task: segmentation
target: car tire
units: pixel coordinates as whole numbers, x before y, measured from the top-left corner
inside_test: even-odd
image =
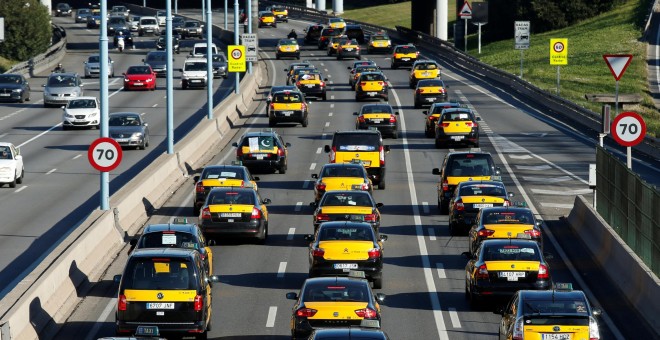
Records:
[[[421,105],[417,102],[414,103],[414,108],[416,109],[420,109],[421,107]]]
[[[269,127],[275,127],[276,125],[276,121],[272,119],[269,119],[268,123]]]
[[[343,57],[339,55],[338,54],[337,59],[338,61],[343,59]]]
[[[285,174],[287,170],[288,165],[287,165],[285,161],[285,164],[279,168],[279,174]]]
[[[200,208],[198,206],[194,205],[193,208],[193,215],[195,216],[199,216],[200,210]]]
[[[182,88],[183,90],[187,90],[188,87],[186,83],[182,83]]]
[[[310,269],[309,268],[308,276],[309,278],[313,278],[318,276],[316,272],[314,270]]]
[[[456,225],[455,222],[450,221],[448,224],[449,232],[450,236],[456,236],[458,234],[456,229]]]
[[[8,183],[10,188],[14,188],[16,187],[17,181],[16,176],[13,180],[13,181]]]
[[[378,185],[378,189],[380,190],[384,190],[386,187],[385,180],[383,179],[382,178]]]
[[[383,283],[383,275],[382,273],[377,276],[373,278],[373,288],[376,289],[382,289]]]
[[[18,184],[22,184],[24,179],[24,173],[25,175],[24,167],[21,172],[21,176],[16,179],[16,183]]]
[[[195,338],[197,340],[207,340],[208,338],[208,332],[204,331],[206,332],[201,333],[196,335]]]
[[[394,139],[398,139],[398,131],[394,131],[392,135],[393,140]]]
[[[280,60],[280,55],[276,54],[276,60]]]
[[[432,134],[430,130],[426,129],[425,130],[425,135],[427,138],[431,138],[435,136],[434,135],[433,132]]]
[[[301,123],[302,127],[307,127],[308,125],[308,118],[305,118]]]
[[[64,131],[69,130],[69,126],[67,125],[62,125],[62,130]]]
[[[391,64],[391,69],[397,69],[398,66],[395,64]]]
[[[264,226],[262,230],[257,238],[257,243],[261,245],[267,244],[266,243],[266,241],[268,237],[268,228],[267,224],[264,224]]]
[[[323,101],[326,101],[327,100],[327,96],[326,93],[323,93],[322,98]]]

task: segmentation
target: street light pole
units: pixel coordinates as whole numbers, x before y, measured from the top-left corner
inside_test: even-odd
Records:
[[[251,9],[252,5],[251,4],[251,0],[246,0],[246,17],[247,19],[245,25],[247,25],[247,33],[250,34],[252,33],[252,28]],[[249,74],[252,74],[252,62],[250,61],[251,62],[247,62],[247,70]]]
[[[213,119],[213,109],[214,105],[213,98],[213,62],[212,39],[212,25],[211,4],[211,0],[204,0],[207,1],[206,12],[206,26],[207,54],[207,115],[208,119]]]
[[[174,154],[173,129],[173,44],[172,23],[171,6],[172,8],[171,0],[166,0],[166,68],[166,94],[167,136],[167,154]]]
[[[239,45],[239,4],[238,0],[234,0],[234,43],[235,45]],[[239,88],[240,78],[240,72],[235,72],[235,94],[239,94],[240,90]]]
[[[100,52],[99,56],[100,74],[100,137],[109,137],[108,117],[109,107],[108,82],[109,66],[107,26],[107,1],[101,1],[101,14],[99,48]],[[100,174],[100,210],[109,210],[109,173],[103,170]]]

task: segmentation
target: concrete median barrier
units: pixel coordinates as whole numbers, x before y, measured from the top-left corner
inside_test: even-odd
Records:
[[[654,274],[633,251],[600,216],[583,196],[577,196],[572,209],[568,217],[568,222],[577,235],[581,238],[597,263],[633,306],[639,310],[640,314],[655,331],[660,334],[660,290],[660,280]]]

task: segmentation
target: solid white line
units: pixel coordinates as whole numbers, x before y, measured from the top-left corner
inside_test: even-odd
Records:
[[[15,194],[16,193],[20,192],[27,188],[27,186],[23,186],[19,188],[20,189],[15,190]]]
[[[431,228],[428,228],[429,240],[432,241],[436,241],[436,237],[435,232],[433,227],[429,227]]]
[[[404,133],[404,137],[402,140],[408,185],[412,208],[418,245],[421,257],[427,291],[431,302],[431,306],[438,334],[438,338],[442,340],[449,340],[446,326],[444,321],[431,266],[424,236],[417,198],[415,183],[408,144],[405,120],[402,109],[401,112],[401,128]],[[391,90],[398,107],[402,107],[401,102],[395,90]],[[430,334],[429,337],[434,337]]]
[[[286,271],[287,262],[280,262],[277,275],[278,278],[283,278]]]
[[[326,122],[325,125],[325,127],[329,127],[330,126],[330,122]]]
[[[51,131],[61,126],[62,124],[61,122],[57,124],[39,134],[20,144],[16,147],[21,147],[33,141]]]
[[[295,206],[295,211],[297,212],[301,211],[302,206],[302,202],[297,202]]]
[[[287,237],[287,240],[293,240],[295,233],[296,228],[292,228],[294,227],[290,228],[289,229]]]
[[[276,315],[277,313],[277,306],[270,306],[269,309],[266,325],[267,328],[271,328],[274,327]]]
[[[317,148],[316,154],[321,154],[323,150],[320,146],[319,148]]]
[[[448,311],[453,328],[461,328],[461,325],[459,319],[458,314],[455,308],[448,308]]]
[[[71,159],[74,160],[81,157],[82,155],[83,154],[79,154],[75,156]]]
[[[438,276],[441,279],[445,279],[447,278],[443,263],[436,263],[436,265]]]
[[[563,196],[572,196],[588,194],[592,193],[594,191],[591,189],[575,189],[571,190],[567,189],[563,190],[549,190],[543,189],[531,188],[531,191],[536,194],[552,195]]]
[[[528,170],[539,171],[548,170],[552,169],[549,165],[545,164],[541,164],[543,165],[515,165],[515,167],[519,170]]]
[[[329,74],[328,73],[327,78],[331,78],[333,76]]]
[[[540,205],[544,207],[553,208],[572,209],[574,205],[572,204],[553,203],[549,202],[540,202]]]
[[[328,69],[326,68],[323,70],[326,72],[328,72]]]
[[[140,115],[145,115],[146,113],[147,112],[144,112],[140,113]]]
[[[316,163],[311,163],[309,170],[314,170],[316,167]]]
[[[106,320],[111,312],[114,311],[114,306],[115,308],[117,298],[111,298],[110,301],[103,311],[99,317],[96,322],[85,337],[86,340],[92,340],[98,338],[95,336]]]
[[[311,180],[305,180],[303,183],[303,187],[302,185],[303,189],[304,189],[308,188],[311,183]]]
[[[155,107],[159,104],[153,104],[152,107]]]
[[[512,154],[508,156],[513,159],[520,159],[524,160],[533,158],[532,156],[528,155],[518,155]]]
[[[430,211],[429,208],[428,202],[422,202],[422,207],[423,211],[425,214],[429,214]]]
[[[324,63],[320,63],[320,66],[325,66]],[[310,54],[313,55],[315,54]]]
[[[47,175],[51,174],[57,170],[55,167],[54,169],[52,169],[45,174]]]

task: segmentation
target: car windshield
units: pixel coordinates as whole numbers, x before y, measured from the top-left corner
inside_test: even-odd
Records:
[[[207,67],[207,63],[205,62],[200,61],[198,62],[186,62],[185,64],[185,68],[183,68],[187,71],[206,71]]]
[[[497,244],[485,244],[483,247],[481,260],[486,261],[541,261],[541,258],[537,248],[532,246],[524,246],[506,243],[499,243]]]
[[[372,231],[370,226],[364,227],[338,226],[339,227],[329,226],[325,226],[320,228],[319,235],[319,241],[343,240],[362,241],[373,241]]]
[[[90,10],[88,9],[80,9],[77,11],[78,15],[87,14],[91,13],[90,12]]]
[[[180,232],[168,231],[166,232],[152,232],[144,234],[139,240],[140,240],[136,248],[179,248],[198,249],[201,247],[193,234],[185,232]]]
[[[323,199],[320,205],[323,206],[353,206],[372,207],[373,203],[368,193],[364,192],[340,193],[329,191],[323,197]]]
[[[485,184],[471,184],[467,185],[462,185],[459,191],[459,196],[496,196],[501,197],[506,195],[506,191],[503,185]]]
[[[281,45],[298,45],[297,41],[292,39],[283,39],[279,41],[280,46]]]
[[[373,133],[342,133],[340,134],[335,134],[333,140],[333,144],[337,149],[339,151],[377,151],[381,143],[380,135]]]
[[[435,103],[437,104],[433,104],[431,108],[431,113],[433,114],[437,114],[441,113],[444,109],[449,108],[453,108],[458,107],[461,105],[458,103],[445,103],[439,104]]]
[[[184,24],[184,18],[180,17],[173,17],[172,19],[172,23],[175,24]]]
[[[492,161],[488,154],[467,154],[463,158],[453,157],[447,166],[447,170],[448,176],[464,177],[473,176],[489,176],[493,167]]]
[[[155,19],[141,19],[140,23],[142,24],[140,25],[155,25],[157,24]]]
[[[113,24],[125,24],[126,22],[124,18],[116,18],[114,17],[109,19],[108,24],[112,25]]]
[[[201,178],[204,179],[243,179],[243,172],[236,169],[218,168],[208,168],[203,171]]]
[[[532,224],[534,220],[532,213],[528,210],[517,210],[495,211],[489,211],[487,210],[482,212],[482,224]]]
[[[165,11],[158,11],[157,14],[157,16],[161,17],[162,16],[166,16],[167,14],[167,12]]]
[[[380,104],[377,104],[373,105],[367,105],[363,106],[362,111],[363,114],[374,113],[392,113],[393,109],[390,105]]]
[[[89,99],[75,99],[69,101],[67,107],[70,109],[92,108],[96,108],[97,107],[96,102],[95,100]]]
[[[322,177],[364,177],[364,170],[357,166],[351,166],[345,165],[343,166],[328,166],[324,167],[322,173]]]
[[[0,75],[0,83],[5,84],[20,84],[22,83],[21,76],[17,75]]]
[[[151,53],[147,55],[146,61],[166,61],[166,57],[167,58],[165,53]]]
[[[128,262],[122,282],[124,289],[145,290],[188,290],[195,289],[196,274],[193,268],[193,264],[186,259],[178,258],[174,257],[170,258],[133,258]]]
[[[126,73],[127,74],[151,74],[151,71],[149,67],[147,66],[133,66],[129,67]]]
[[[193,28],[195,27],[199,27],[199,23],[198,22],[194,22],[188,21],[189,22],[185,22],[185,27]]]
[[[47,85],[49,87],[71,87],[78,86],[76,77],[72,76],[66,76],[59,75],[55,76],[49,77]]]
[[[139,115],[118,115],[114,116],[110,116],[109,122],[109,126],[139,126],[140,124],[140,119]]]
[[[441,121],[472,121],[472,113],[468,111],[451,111],[445,110],[442,114]]]
[[[301,293],[304,302],[337,301],[353,301],[368,302],[370,292],[365,282],[352,282],[347,280],[340,283],[337,283],[333,280],[331,284],[323,283],[307,283]]]
[[[220,54],[216,55],[213,55],[212,57],[212,61],[215,62],[226,62],[226,57],[224,55]]]
[[[209,195],[207,199],[207,204],[210,205],[232,204],[241,205],[255,205],[255,197],[253,193],[248,191],[226,191],[212,191]]]

